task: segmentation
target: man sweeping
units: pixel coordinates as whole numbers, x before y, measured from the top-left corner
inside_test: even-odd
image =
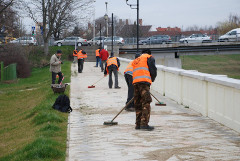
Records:
[[[133,67],[132,65],[133,61],[130,61],[128,65],[124,72],[125,81],[126,81],[128,88],[128,93],[127,100],[126,104],[132,99],[134,94],[133,81]],[[135,110],[134,106],[134,102],[132,102],[124,109],[127,111],[134,112]],[[140,55],[141,54],[136,54],[135,57],[135,59],[139,57]]]
[[[113,53],[112,51],[111,55],[107,61],[105,67],[104,76],[108,76],[106,75],[109,74],[109,80],[108,84],[110,89],[112,88],[113,82],[112,77],[112,73],[114,73],[115,81],[115,89],[119,89],[122,88],[118,86],[118,71],[120,66],[120,62],[118,58],[116,56],[115,58]]]
[[[155,60],[151,54],[151,51],[148,49],[144,49],[141,56],[137,58],[132,62],[133,70],[133,76],[134,96],[134,105],[136,112],[136,123],[135,129],[138,130],[147,130],[149,131],[154,130],[154,127],[148,125],[150,118],[150,113],[151,109],[150,104],[152,100],[150,93],[150,87],[152,83],[155,79],[157,75],[157,69],[155,65]]]

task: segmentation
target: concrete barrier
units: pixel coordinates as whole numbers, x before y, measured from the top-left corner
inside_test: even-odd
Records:
[[[186,70],[170,67],[166,67],[161,65],[157,65],[158,72],[157,70],[158,75],[156,79],[151,88],[161,94],[177,102],[177,103],[190,108],[197,111],[203,115],[213,119],[218,122],[239,132],[240,132],[240,80],[229,78],[224,75],[216,75],[201,73],[197,71],[191,70]],[[119,72],[123,74],[124,71],[131,60],[124,58],[119,58],[121,65]]]
[[[98,46],[82,46],[81,48],[85,51],[86,51],[88,56],[86,60],[84,61],[89,62],[95,62],[96,60],[96,56],[95,51],[100,47]],[[119,48],[118,46],[114,46],[114,56],[117,56],[118,58],[119,54]],[[105,49],[109,52],[109,56],[111,53],[111,46],[106,46],[105,44],[104,49]]]

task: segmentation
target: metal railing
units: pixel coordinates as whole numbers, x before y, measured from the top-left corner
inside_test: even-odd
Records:
[[[129,38],[124,38],[125,44],[126,45],[135,45],[137,44],[137,40],[136,37],[133,37]],[[185,38],[184,37],[180,35],[175,35],[177,36],[170,36],[172,41],[172,43],[179,43],[179,41],[181,38]],[[211,37],[212,41],[213,42],[217,42],[219,38],[221,35],[207,35]],[[149,37],[142,38],[144,37],[138,39],[140,40],[138,41],[146,39]],[[240,39],[238,36],[236,41],[240,41]],[[187,37],[186,35],[185,37]]]
[[[1,81],[12,80],[13,80],[17,79],[17,75],[16,68],[17,64],[16,63],[8,65],[9,66],[4,67],[4,63],[2,61],[1,63]]]

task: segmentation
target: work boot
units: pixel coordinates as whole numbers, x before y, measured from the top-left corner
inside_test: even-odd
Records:
[[[140,126],[140,130],[149,131],[155,130],[154,129],[154,127],[153,126],[145,125],[144,126]]]
[[[136,130],[140,130],[140,125],[136,125],[135,128]]]

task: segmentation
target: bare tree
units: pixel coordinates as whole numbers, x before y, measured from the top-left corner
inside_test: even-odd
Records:
[[[1,15],[3,11],[7,9],[11,4],[12,6],[13,0],[0,0],[0,13]]]
[[[68,18],[71,17],[71,14],[87,5],[92,1],[89,0],[22,0],[23,6],[27,9],[28,13],[28,14],[35,23],[40,22],[42,22],[43,26],[42,27],[44,46],[44,51],[45,55],[48,55],[48,51],[49,51],[48,47],[48,43],[51,36],[55,32],[56,36],[60,33],[63,28],[64,24],[66,26],[67,22],[70,22],[67,20],[72,20]]]
[[[16,12],[14,5],[18,2],[11,0],[3,0],[5,1],[0,0],[0,30],[1,36],[6,38],[8,36],[9,38],[14,37],[20,36],[19,35],[19,29],[20,31],[19,22],[18,24],[19,17],[17,15],[17,10]],[[4,39],[8,41],[11,39]]]
[[[224,34],[229,31],[235,28],[239,28],[240,26],[240,16],[236,15],[230,14],[228,20],[219,22],[218,21],[217,28],[219,34]]]
[[[80,4],[80,2],[75,0],[71,0],[66,3],[65,7],[62,11],[58,13],[55,23],[53,34],[54,34],[55,39],[59,39],[60,35],[64,29],[68,29],[70,28],[73,30],[76,25],[81,26],[78,24],[82,24],[82,26],[86,26],[87,23],[86,23],[90,14],[87,14],[91,12],[91,9],[89,9],[93,1],[89,0],[82,1]],[[84,28],[82,27],[81,27],[79,28]],[[80,7],[80,11],[79,9]],[[81,22],[83,23],[80,23]]]

